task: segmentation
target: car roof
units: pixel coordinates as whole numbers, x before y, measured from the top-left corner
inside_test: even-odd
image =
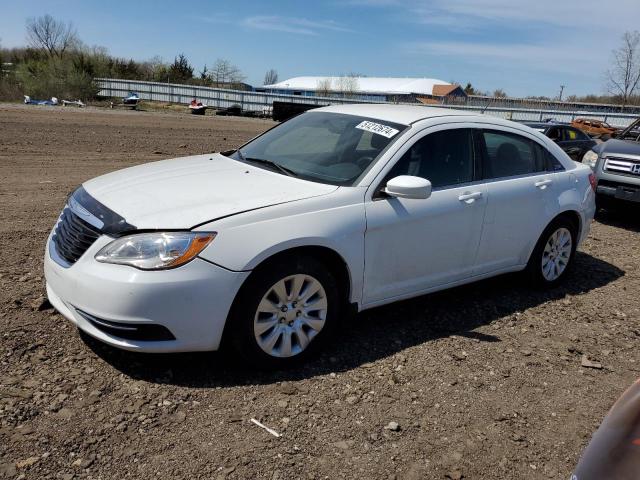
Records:
[[[407,125],[422,120],[436,117],[455,116],[473,117],[478,115],[471,112],[444,108],[415,105],[371,104],[348,104],[344,105],[334,105],[311,110],[313,112],[328,112],[361,116]]]

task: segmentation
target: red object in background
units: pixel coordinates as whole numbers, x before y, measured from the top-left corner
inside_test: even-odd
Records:
[[[592,173],[590,173],[589,176],[589,181],[594,192],[596,192],[597,185],[597,181],[595,175]]]
[[[640,480],[640,380],[638,380],[617,400],[590,441],[579,462],[572,480]]]

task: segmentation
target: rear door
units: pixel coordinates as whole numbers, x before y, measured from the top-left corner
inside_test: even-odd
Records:
[[[531,138],[512,129],[491,129],[477,130],[477,140],[478,148],[482,153],[482,175],[486,182],[487,194],[487,205],[483,230],[478,252],[476,274],[483,274],[525,264],[529,254],[538,237],[555,212],[555,199],[554,175],[547,171],[546,150]]]

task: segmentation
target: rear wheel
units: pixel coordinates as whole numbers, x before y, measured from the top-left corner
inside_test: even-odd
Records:
[[[568,218],[562,217],[555,220],[545,229],[537,243],[527,265],[527,272],[534,285],[545,288],[551,288],[562,282],[571,266],[574,258],[577,244],[577,225]]]
[[[251,364],[261,368],[283,368],[301,361],[317,350],[331,333],[339,317],[341,304],[335,277],[317,260],[307,257],[290,257],[261,267],[255,271],[243,287],[236,300],[230,317],[232,341],[236,351]]]

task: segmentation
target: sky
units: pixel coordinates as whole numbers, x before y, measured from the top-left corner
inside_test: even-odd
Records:
[[[564,84],[564,96],[606,92],[605,72],[609,67],[613,50],[620,45],[620,37],[627,30],[640,29],[640,0],[365,0],[247,1],[188,0],[180,2],[160,0],[109,1],[77,0],[0,0],[0,46],[9,47],[25,45],[25,23],[28,17],[46,14],[73,22],[84,44],[104,46],[115,56],[144,60],[158,55],[168,62],[183,52],[198,71],[218,58],[228,59],[245,73],[247,83],[261,86],[267,69],[276,68],[280,80],[301,75],[344,75],[352,73],[370,76],[425,77],[471,85],[483,91],[504,90],[511,96],[543,95],[555,98]]]

